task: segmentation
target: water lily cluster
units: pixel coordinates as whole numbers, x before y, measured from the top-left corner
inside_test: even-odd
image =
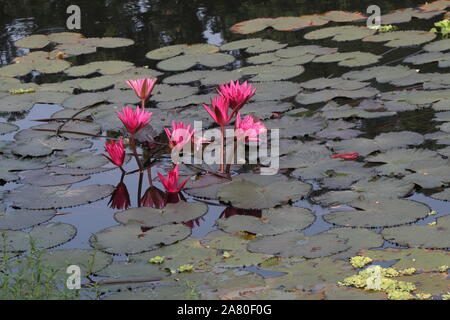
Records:
[[[184,200],[181,191],[189,179],[181,180],[179,174],[179,164],[174,164],[166,176],[158,172],[158,177],[166,192],[164,192],[153,185],[153,180],[151,172],[151,165],[144,166],[144,160],[137,150],[138,141],[136,135],[152,121],[152,112],[145,111],[145,103],[150,97],[158,79],[144,78],[146,79],[131,80],[125,81],[134,91],[141,102],[136,108],[129,106],[124,107],[116,113],[124,126],[129,136],[127,139],[121,137],[117,140],[105,141],[105,157],[113,164],[121,169],[122,177],[113,194],[110,203],[113,208],[120,209],[127,209],[131,203],[129,195],[123,180],[124,176],[128,174],[123,168],[126,157],[126,146],[130,149],[139,169],[132,172],[140,172],[140,184],[138,192],[138,206],[146,206],[158,208],[163,208],[166,204]],[[216,174],[230,176],[230,165],[225,166],[227,160],[224,151],[226,147],[225,128],[234,122],[234,129],[235,141],[242,143],[258,141],[258,136],[267,131],[265,125],[256,117],[252,115],[241,116],[241,110],[256,91],[249,82],[231,82],[221,85],[217,89],[218,95],[210,100],[210,105],[203,104],[203,107],[220,129],[220,166]],[[191,124],[181,122],[171,121],[171,127],[164,128],[170,150],[180,150],[186,145],[194,144],[197,149],[210,142],[203,138],[195,136],[195,130]],[[140,188],[143,174],[146,170],[148,174],[150,187],[145,192],[142,197]],[[153,150],[159,143],[153,140],[143,143]]]

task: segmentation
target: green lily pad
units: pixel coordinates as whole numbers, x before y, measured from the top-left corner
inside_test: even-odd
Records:
[[[433,195],[429,196],[435,199],[441,200],[450,201],[450,189],[444,189],[443,191],[437,193],[431,194]]]
[[[382,234],[385,239],[389,241],[403,246],[433,249],[441,249],[450,248],[450,240],[447,235],[450,227],[450,216],[445,216],[437,219],[436,224],[432,225],[423,225],[403,226],[386,229],[382,231]]]
[[[398,269],[414,268],[425,272],[438,271],[441,266],[448,265],[450,261],[450,253],[446,251],[436,250],[430,250],[415,248],[403,249],[387,248],[383,250],[363,250],[359,253],[363,256],[369,257],[373,260],[379,260],[388,261],[397,260],[392,266]]]
[[[148,227],[153,227],[160,226],[165,224],[187,222],[198,218],[207,212],[207,206],[203,203],[199,203],[183,202],[185,201],[174,204],[167,204],[164,208],[160,209],[145,207],[135,208],[116,213],[114,217],[119,223],[126,224],[132,222],[141,224]]]
[[[221,67],[234,62],[235,58],[231,55],[226,54],[222,53],[216,53],[212,54],[193,54],[177,56],[160,62],[157,64],[157,68],[161,70],[168,71],[182,71],[190,69],[196,65],[200,65],[212,68],[217,67]]]
[[[264,101],[281,100],[290,97],[295,96],[301,89],[300,84],[288,81],[269,81],[267,82],[253,82],[252,85],[256,90],[255,95],[251,99],[251,101]],[[246,107],[241,111],[245,112]]]
[[[192,240],[188,239],[169,246],[165,246],[150,252],[141,253],[128,256],[131,262],[149,263],[149,259],[158,256],[165,257],[161,267],[176,270],[181,266],[187,264],[193,265],[195,269],[212,269],[211,263],[217,256],[217,250],[201,246],[198,240]]]
[[[377,31],[366,27],[358,26],[339,26],[337,27],[332,27],[322,28],[305,34],[305,39],[312,40],[316,40],[321,39],[328,38],[332,37],[332,40],[337,41],[347,41],[358,40],[372,35]]]
[[[361,228],[333,228],[323,233],[326,234],[336,234],[339,238],[346,239],[346,243],[351,247],[347,250],[336,254],[331,257],[337,259],[347,259],[356,255],[360,250],[365,249],[376,248],[380,247],[384,244],[384,240],[380,234],[370,230]]]
[[[374,156],[367,157],[366,160],[370,162],[375,162],[386,163],[383,165],[373,168],[378,172],[385,175],[396,174],[407,174],[407,169],[411,169],[418,165],[422,165],[426,166],[426,161],[433,161],[440,157],[437,152],[424,149],[393,149]]]
[[[242,174],[233,178],[233,181],[222,185],[217,192],[217,196],[219,200],[228,203],[237,208],[248,209],[256,209],[271,208],[277,205],[287,203],[291,201],[296,201],[306,196],[311,190],[311,185],[282,176],[264,176],[253,174]]]
[[[329,256],[349,249],[345,239],[340,238],[334,234],[325,234],[321,233],[308,237],[296,231],[292,231],[272,236],[264,236],[251,240],[248,245],[248,250],[252,252],[270,254],[282,257],[303,257],[309,259]]]
[[[31,160],[16,159],[12,158],[11,159],[7,158],[0,158],[0,179],[4,181],[13,181],[19,178],[17,174],[18,171],[36,169],[41,169],[45,167],[45,164],[37,161]]]
[[[353,80],[347,80],[340,78],[317,78],[304,82],[302,82],[301,85],[303,88],[310,89],[321,90],[327,88],[337,89],[344,90],[355,90],[363,88],[369,85],[368,83],[361,82]]]
[[[324,216],[325,220],[333,224],[342,226],[361,227],[391,227],[414,222],[420,219],[427,217],[430,210],[427,206],[421,203],[413,201],[400,199],[381,199],[375,202],[363,201],[352,201],[349,205],[356,209],[355,210],[345,211],[337,211]]]
[[[109,162],[106,158],[101,155],[90,151],[85,152],[75,152],[68,156],[61,158],[56,159],[56,160],[51,162],[51,166],[58,166],[63,165],[67,168],[80,169],[96,169],[108,163]]]
[[[98,61],[89,63],[84,65],[74,66],[64,71],[68,76],[76,77],[87,76],[91,74],[98,73],[104,75],[108,75],[117,74],[130,69],[134,68],[134,64],[130,62],[117,60],[112,60],[110,61]]]
[[[73,95],[71,96],[65,100],[64,100],[62,104],[64,108],[74,109],[75,110],[79,110],[86,107],[95,105],[105,101],[105,97],[103,94],[97,93],[81,93],[83,94]]]
[[[95,275],[107,278],[101,281],[121,281],[134,280],[157,279],[168,275],[167,271],[160,269],[160,266],[154,264],[146,263],[132,263],[125,261],[115,261],[107,266],[107,267],[98,272],[97,271]],[[107,284],[100,289],[111,289]]]
[[[322,130],[325,126],[325,122],[323,118],[315,116],[313,117],[296,117],[284,116],[283,118],[264,121],[267,129],[279,129],[279,134],[280,138],[287,138],[300,137],[310,135]]]
[[[417,274],[399,277],[394,278],[400,281],[405,281],[413,283],[416,287],[415,293],[420,294],[427,293],[425,294],[440,295],[449,292],[450,288],[450,280],[447,275],[440,273],[420,273],[422,274]]]
[[[314,198],[314,201],[324,205],[348,204],[355,200],[368,201],[379,201],[387,199],[394,199],[406,196],[413,190],[414,184],[408,181],[399,180],[394,178],[381,178],[374,181],[368,180],[361,180],[351,186],[351,190],[339,191],[334,191],[328,192],[320,196]]]
[[[194,299],[189,295],[191,288],[181,285],[166,285],[162,286],[158,285],[159,286],[149,286],[136,288],[131,291],[127,290],[123,290],[119,292],[115,292],[104,297],[103,300],[169,300],[190,300]]]
[[[232,233],[243,231],[258,235],[274,235],[290,231],[305,229],[314,222],[315,218],[309,209],[290,206],[284,206],[282,207],[263,210],[261,218],[257,218],[253,216],[237,215],[225,219],[223,218],[216,221],[219,228],[227,232]]]
[[[191,234],[191,228],[178,224],[170,224],[148,229],[144,228],[139,224],[131,223],[129,224],[110,227],[102,230],[93,235],[90,239],[90,242],[93,247],[112,254],[130,254],[153,250],[158,248],[163,245],[169,245],[186,238]]]
[[[289,66],[276,66],[269,64],[263,64],[261,65],[244,67],[236,70],[237,71],[244,75],[254,75],[250,80],[255,82],[262,81],[274,81],[285,80],[293,78],[303,73],[305,69],[303,66],[297,66],[293,67]]]
[[[287,274],[283,276],[266,279],[267,286],[274,288],[282,287],[286,290],[290,290],[294,289],[299,290],[319,290],[327,286],[335,284],[345,278],[354,274],[352,267],[348,263],[330,258],[316,258],[298,262],[287,262],[275,267],[265,268],[273,271],[282,272],[287,272]]]
[[[428,52],[435,52],[439,51],[440,52],[450,50],[450,39],[442,39],[444,40],[440,40],[429,43],[423,47],[424,50]]]
[[[155,101],[160,102],[173,101],[179,99],[185,98],[197,93],[198,89],[194,87],[184,85],[180,85],[174,86],[163,84],[159,84],[161,85],[156,85],[153,91],[152,100]]]
[[[29,184],[37,186],[45,187],[54,186],[69,185],[80,182],[86,180],[90,178],[89,176],[84,176],[66,175],[56,174],[50,169],[43,170],[34,170],[21,172],[19,175],[23,184]]]
[[[40,49],[46,47],[50,42],[47,36],[45,35],[32,35],[20,39],[16,41],[15,41],[14,45],[17,47],[21,48],[36,49]]]
[[[217,85],[231,81],[235,81],[241,78],[242,75],[236,71],[218,70],[207,70],[209,71],[201,70],[197,70],[193,71],[189,71],[177,74],[164,78],[163,82],[169,84],[173,84],[188,83],[198,81],[203,85],[209,86],[210,85]]]
[[[45,264],[57,272],[56,276],[60,279],[66,280],[68,276],[66,272],[67,267],[73,265],[80,266],[81,276],[84,277],[100,271],[112,263],[112,256],[100,251],[89,249],[56,249],[58,250],[45,251],[40,258]]]
[[[374,42],[387,42],[383,45],[390,47],[402,47],[415,45],[419,45],[433,40],[437,36],[433,33],[419,30],[408,30],[406,31],[398,31],[382,33],[370,36],[364,38],[363,41]]]
[[[163,60],[177,56],[181,54],[187,55],[204,54],[212,54],[218,52],[219,48],[213,45],[207,44],[194,44],[190,45],[184,44],[176,45],[168,46],[156,49],[149,52],[145,55],[148,59],[159,60]]]
[[[0,230],[0,233],[4,235],[0,239],[0,246],[1,250],[7,249],[5,251],[20,252],[30,250],[32,247],[32,240],[34,243],[34,247],[37,248],[43,249],[55,247],[71,240],[76,235],[77,231],[75,227],[69,224],[58,222],[37,225],[27,233],[22,231]]]
[[[377,82],[382,83],[390,82],[396,79],[401,79],[407,77],[411,75],[416,75],[417,71],[409,68],[409,67],[401,65],[395,66],[377,66],[355,71],[350,71],[342,75],[343,78],[352,80],[361,81],[366,81],[375,78]]]
[[[0,213],[0,229],[5,230],[20,230],[28,228],[48,221],[55,216],[55,211],[51,210],[15,210],[11,209]]]
[[[92,143],[88,141],[72,139],[67,139],[55,136],[49,137],[45,136],[39,137],[40,136],[29,139],[20,141],[14,145],[12,149],[13,153],[18,155],[25,156],[45,156],[50,154],[56,150],[79,150],[91,147]]]
[[[445,68],[450,66],[450,59],[446,53],[438,52],[428,52],[426,53],[420,54],[405,58],[404,61],[406,63],[411,63],[415,65],[420,65],[434,62],[438,62],[438,66],[442,68]]]
[[[351,52],[339,53],[340,52],[320,56],[315,58],[312,62],[321,63],[325,63],[338,62],[338,66],[349,67],[356,67],[369,65],[378,62],[383,56],[376,55],[368,52],[355,51]]]
[[[342,97],[347,98],[356,99],[358,98],[375,96],[379,92],[374,88],[367,87],[369,88],[365,88],[357,90],[349,90],[327,89],[310,93],[299,93],[296,97],[296,101],[301,104],[306,105],[324,102],[329,101],[333,99]],[[351,109],[352,114],[358,114],[359,110]],[[327,117],[332,118],[331,115]]]
[[[328,20],[318,15],[304,15],[306,16],[294,17],[263,18],[259,18],[240,22],[232,26],[230,30],[236,33],[243,34],[249,34],[261,31],[269,27],[271,27],[279,31],[293,31],[307,27],[314,26],[319,26],[328,23]]]
[[[9,133],[19,130],[19,127],[13,124],[8,123],[0,122],[0,135],[8,134]]]
[[[13,202],[15,206],[24,209],[54,209],[71,207],[94,202],[109,196],[113,192],[114,188],[112,185],[91,185],[68,189],[68,186],[45,187],[31,186],[26,185],[10,191],[5,195],[4,200]]]

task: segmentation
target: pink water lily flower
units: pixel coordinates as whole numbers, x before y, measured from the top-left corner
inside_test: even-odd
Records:
[[[143,101],[147,100],[151,94],[152,91],[156,83],[157,79],[145,78],[144,79],[128,80],[126,82],[134,91],[137,97],[138,97]]]
[[[188,182],[189,178],[184,181],[180,184],[178,184],[179,175],[178,172],[178,165],[176,165],[174,169],[168,172],[167,178],[166,178],[161,174],[158,171],[158,175],[167,193],[176,193],[180,192],[184,185]]]
[[[208,113],[209,113],[211,117],[219,126],[223,127],[227,125],[231,119],[233,115],[229,112],[230,110],[230,102],[229,98],[221,95],[220,95],[211,100],[211,107],[205,104],[202,105]]]
[[[147,125],[151,120],[152,112],[148,112],[143,108],[137,107],[134,111],[131,107],[127,106],[126,108],[122,108],[122,113],[118,112],[117,113],[120,119],[131,135],[135,134],[141,129]]]
[[[250,115],[245,116],[241,121],[240,113],[238,112],[236,117],[235,130],[236,139],[240,140],[245,139],[245,141],[259,141],[258,135],[265,133],[267,130],[265,126],[257,117]]]
[[[124,161],[125,157],[125,150],[123,146],[123,144],[122,137],[120,137],[118,144],[114,141],[105,142],[105,146],[104,147],[109,156],[104,155],[105,157],[115,165],[119,167],[123,166]]]
[[[180,147],[181,148],[186,144],[190,142],[195,130],[192,128],[191,130],[191,125],[185,125],[181,120],[178,124],[174,121],[172,121],[172,131],[168,128],[164,128],[164,129],[169,140],[170,146],[171,150],[172,149],[176,146]]]
[[[256,89],[252,88],[252,85],[246,82],[246,81],[241,84],[237,81],[235,82],[231,81],[227,84],[219,85],[218,93],[222,96],[227,97],[230,101],[231,108],[236,112],[240,110],[244,105],[255,93]]]

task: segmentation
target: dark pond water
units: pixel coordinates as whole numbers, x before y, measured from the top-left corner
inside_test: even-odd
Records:
[[[80,5],[82,16],[80,33],[88,37],[123,37],[133,39],[136,44],[130,48],[119,48],[112,50],[100,50],[94,54],[72,57],[68,60],[79,66],[92,61],[113,60],[125,60],[133,62],[137,66],[148,66],[155,69],[155,62],[145,58],[145,54],[152,49],[175,44],[207,43],[219,46],[230,41],[247,38],[231,32],[229,28],[236,23],[245,20],[264,17],[295,16],[324,12],[330,10],[344,10],[365,12],[368,5],[377,4],[384,13],[394,9],[417,6],[424,1],[392,1],[356,0],[325,1],[279,0],[255,1],[217,0],[213,1],[153,0],[124,1],[120,0],[97,1],[51,0],[46,1],[4,0],[0,2],[0,66],[11,63],[12,59],[27,53],[27,49],[19,49],[14,46],[14,41],[31,34],[66,31],[66,9],[70,4]],[[89,237],[100,230],[117,223],[113,218],[114,210],[109,208],[108,198],[91,204],[59,210],[67,214],[52,219],[77,226],[78,232],[75,238],[59,248],[89,248]],[[359,121],[363,134],[359,137],[373,138],[383,132],[402,131],[406,130],[426,134],[437,130],[431,123],[434,114],[428,110],[404,112],[397,116]],[[386,55],[386,63],[397,60],[417,51],[417,48],[403,48],[388,52],[388,48],[378,44],[354,41],[349,44],[342,42],[338,43],[339,51],[362,51]],[[36,124],[35,119],[48,118],[62,107],[52,105],[36,105],[28,114],[18,116],[14,123],[24,130]],[[316,215],[316,221],[303,232],[307,235],[313,235],[333,227],[321,217],[330,210],[306,200],[301,200],[294,205],[311,209]],[[450,212],[450,205],[446,202],[433,199],[420,190],[408,198],[425,203],[439,214],[419,221],[419,225],[425,225]],[[340,76],[346,69],[333,64],[322,64],[319,68],[307,68],[303,74],[290,80],[300,82],[319,77]],[[225,207],[209,205],[209,210],[199,225],[193,227],[193,236],[201,238],[216,228],[215,224]],[[304,43],[303,32],[280,32],[267,29],[258,33],[258,37],[276,40],[293,46]],[[114,170],[94,175],[88,180],[73,185],[73,187],[95,184],[107,184],[116,185],[120,179],[120,171]],[[400,26],[405,29],[429,30],[435,20],[416,19]],[[133,205],[136,205],[136,195],[138,191],[137,175],[129,175],[125,179]],[[61,75],[51,76],[27,75],[26,80],[39,83],[54,82],[65,79]],[[443,72],[432,64],[423,67],[421,72]],[[102,151],[104,140],[95,138],[93,148]],[[8,183],[1,186],[0,190],[10,190],[17,187],[18,183]],[[332,40],[324,40],[317,43],[324,46],[338,46]],[[385,91],[395,88],[388,85],[378,85],[378,89]],[[2,136],[2,140],[12,140],[15,133]],[[428,142],[425,146],[436,150],[436,145]],[[383,247],[397,247],[387,241]],[[130,162],[128,169],[133,170],[134,163]],[[10,114],[0,119],[11,120]]]

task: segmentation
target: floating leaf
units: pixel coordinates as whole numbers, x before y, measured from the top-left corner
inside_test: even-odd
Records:
[[[389,200],[385,198],[378,201],[352,201],[349,205],[355,208],[355,210],[345,211],[338,211],[325,215],[324,218],[327,222],[342,226],[361,227],[390,227],[414,222],[428,215],[429,209],[426,205],[418,202],[408,200],[398,199]]]
[[[19,252],[30,250],[32,247],[32,240],[35,248],[43,249],[55,247],[71,240],[76,234],[76,228],[72,225],[59,222],[54,222],[36,226],[29,232],[4,230],[0,230],[0,234],[4,234],[5,238],[0,237],[0,247],[2,250],[6,249],[6,251]]]
[[[261,218],[243,215],[237,215],[224,219],[219,219],[217,222],[219,228],[227,232],[232,233],[243,231],[258,235],[274,235],[289,231],[304,229],[314,222],[315,219],[310,210],[302,208],[290,206],[284,206],[282,207],[263,210]]]
[[[46,222],[51,219],[55,216],[55,211],[51,210],[8,210],[0,213],[0,229],[5,230],[19,230],[24,229]]]
[[[190,45],[183,44],[177,45],[168,46],[156,49],[149,52],[145,55],[148,59],[159,60],[163,60],[177,56],[181,54],[187,55],[204,54],[212,54],[218,52],[219,48],[213,45],[207,44],[194,44]]]
[[[402,47],[414,45],[419,45],[433,40],[436,36],[435,34],[423,31],[417,30],[409,30],[405,31],[397,31],[385,33],[381,33],[364,38],[363,41],[374,42],[387,42],[383,45],[390,47]]]
[[[90,239],[90,242],[93,247],[112,254],[131,254],[158,249],[161,245],[169,245],[186,238],[191,234],[191,228],[183,225],[176,224],[172,224],[160,226],[147,230],[139,224],[133,224],[129,224],[110,227],[102,230],[93,235]]]
[[[450,248],[450,238],[447,236],[450,225],[450,216],[445,216],[437,219],[437,223],[434,225],[429,225],[421,226],[423,225],[404,226],[396,227],[383,230],[382,234],[385,239],[392,242],[403,246],[427,248],[432,249],[441,249]]]
[[[233,207],[245,209],[256,209],[271,208],[277,205],[286,203],[290,201],[296,201],[307,195],[311,189],[311,185],[295,180],[289,179],[284,176],[265,176],[253,174],[243,174],[232,178],[232,182],[224,184],[217,190],[217,196],[219,200],[232,205]]]
[[[193,54],[177,56],[160,62],[157,65],[158,69],[168,71],[181,71],[190,69],[196,65],[200,65],[211,68],[224,66],[233,62],[236,59],[231,55],[220,53],[215,53],[213,54]]]
[[[376,55],[371,53],[358,51],[353,51],[355,52],[336,53],[324,55],[315,58],[312,62],[321,63],[325,63],[338,62],[338,66],[349,67],[353,67],[364,66],[376,63],[382,58],[382,56]]]
[[[332,40],[339,41],[348,41],[361,39],[374,34],[376,30],[365,27],[355,26],[339,26],[337,27],[331,27],[319,29],[305,34],[305,38],[309,40],[315,40],[327,38],[332,37]]]
[[[175,204],[167,204],[164,208],[160,209],[145,207],[135,208],[116,213],[114,217],[119,223],[126,224],[132,222],[141,224],[148,227],[153,227],[160,226],[165,224],[187,222],[198,218],[207,212],[207,206],[203,203],[192,203],[183,201]]]
[[[5,195],[4,200],[13,202],[15,206],[24,209],[53,209],[71,207],[93,202],[109,196],[113,192],[114,188],[112,185],[91,185],[74,188],[68,188],[67,186],[47,187],[30,186],[26,185],[10,191]]]

